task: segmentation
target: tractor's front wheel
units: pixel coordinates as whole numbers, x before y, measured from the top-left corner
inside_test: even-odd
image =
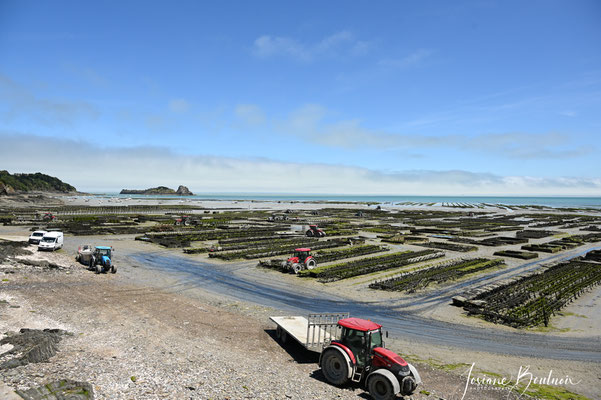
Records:
[[[102,268],[103,268],[101,264],[97,264],[95,267],[95,270],[96,274],[100,274],[102,272]]]
[[[393,384],[386,376],[379,374],[373,374],[369,379],[367,385],[369,393],[374,400],[389,400],[393,399],[396,395]]]
[[[117,268],[113,265],[111,265],[111,273],[113,273],[113,274],[117,272]]]
[[[295,274],[298,274],[302,269],[302,267],[300,263],[295,263],[292,265],[292,269]]]
[[[327,349],[322,356],[321,365],[322,372],[328,382],[338,386],[346,384],[349,380],[348,375],[348,365],[343,355],[338,351],[334,349]]]
[[[307,265],[307,269],[310,270],[314,269],[316,266],[316,261],[314,259],[310,259],[306,264]]]

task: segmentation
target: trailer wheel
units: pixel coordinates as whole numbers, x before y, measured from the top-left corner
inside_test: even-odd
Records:
[[[369,393],[374,400],[389,400],[394,398],[396,394],[394,391],[394,387],[392,383],[388,378],[379,374],[375,374],[370,377],[367,385]]]
[[[330,349],[325,351],[323,355],[322,354],[321,367],[322,371],[327,381],[335,385],[345,385],[348,381],[348,368],[347,363],[342,354],[338,350]]]
[[[285,330],[281,329],[280,341],[282,344],[286,344],[287,340],[287,334]]]

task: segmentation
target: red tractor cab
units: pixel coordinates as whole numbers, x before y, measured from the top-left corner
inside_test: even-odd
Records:
[[[306,236],[311,237],[325,237],[326,235],[326,233],[321,229],[319,229],[317,225],[309,225],[309,229],[306,232]]]
[[[319,364],[327,381],[335,385],[344,385],[350,381],[357,382],[363,382],[372,397],[376,400],[386,400],[395,398],[397,394],[408,396],[412,394],[420,383],[421,379],[416,369],[397,354],[385,348],[382,338],[381,325],[368,320],[356,318],[346,318],[338,321],[338,325],[341,330],[340,339],[331,341],[329,345],[325,347],[320,356]]]
[[[284,270],[298,274],[301,270],[306,269],[311,269],[316,268],[317,264],[314,258],[311,254],[311,248],[296,248],[293,256],[283,262],[282,266]]]

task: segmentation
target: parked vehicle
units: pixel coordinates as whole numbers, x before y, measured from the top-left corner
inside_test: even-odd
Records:
[[[282,268],[287,271],[297,274],[302,270],[307,269],[311,269],[316,268],[317,264],[314,258],[310,253],[311,249],[309,248],[296,248],[294,254],[294,255],[282,263]]]
[[[57,232],[53,231],[51,232],[47,232],[42,238],[38,245],[38,250],[48,250],[53,251],[62,248],[64,239],[63,232]]]
[[[305,233],[307,237],[325,237],[326,235],[326,233],[321,229],[319,229],[317,225],[309,225],[309,228]]]
[[[97,274],[110,271],[112,273],[116,273],[117,270],[115,266],[112,261],[112,252],[115,250],[111,247],[107,246],[96,246],[94,252],[90,258],[89,269],[94,270]]]
[[[181,225],[188,226],[191,224],[191,220],[189,216],[185,215],[184,215],[174,221],[174,225],[179,226]]]
[[[39,244],[43,237],[47,232],[48,231],[40,230],[35,230],[30,236],[28,240],[29,243],[32,244]]]
[[[282,343],[286,343],[290,337],[308,350],[320,352],[319,365],[326,380],[332,384],[339,386],[354,382],[361,383],[375,400],[392,400],[399,394],[403,396],[410,396],[421,382],[417,369],[395,353],[385,348],[382,336],[381,325],[371,321],[358,318],[349,318],[347,314],[311,314],[306,318],[297,316],[269,317],[276,325],[276,336]]]
[[[56,220],[56,216],[54,215],[50,212],[45,212],[42,217],[43,220],[48,222],[52,222],[52,221]]]
[[[78,248],[78,252],[75,258],[77,262],[81,262],[80,263],[85,265],[89,265],[90,261],[91,258],[94,252],[94,247],[91,245],[80,245]]]

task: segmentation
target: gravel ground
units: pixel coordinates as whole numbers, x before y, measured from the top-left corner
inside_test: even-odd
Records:
[[[360,386],[339,388],[326,383],[317,365],[317,356],[294,345],[283,347],[274,339],[273,327],[263,318],[256,317],[265,314],[243,304],[231,307],[154,288],[124,283],[118,274],[95,274],[78,265],[63,253],[33,253],[22,258],[47,261],[61,267],[26,265],[10,259],[0,265],[1,286],[0,297],[0,332],[17,331],[22,328],[57,328],[72,333],[64,336],[58,345],[59,351],[48,362],[32,363],[10,369],[0,369],[0,382],[13,389],[25,390],[54,380],[67,379],[91,382],[97,399],[345,399],[369,398]],[[423,365],[417,365],[424,382],[411,399],[460,399],[465,385],[465,378]],[[468,392],[464,399],[506,399],[508,394],[491,392],[482,397],[482,392]]]

